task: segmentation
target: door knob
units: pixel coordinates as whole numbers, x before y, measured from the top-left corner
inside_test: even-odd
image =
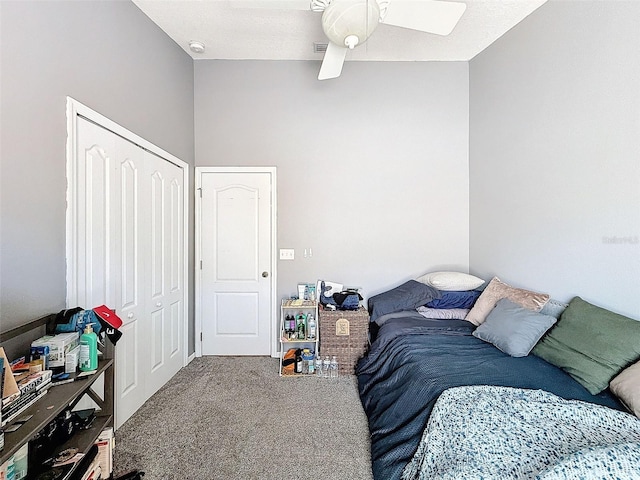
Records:
[[[262,272],[262,277],[267,278],[269,274],[267,271],[263,271],[265,272]]]
[[[156,305],[156,307],[160,307],[162,306],[162,302],[157,302]]]
[[[133,312],[129,312],[131,313],[128,313],[127,317],[130,319],[134,317],[134,316]]]

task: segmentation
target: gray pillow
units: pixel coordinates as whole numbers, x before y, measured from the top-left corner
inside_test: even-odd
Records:
[[[558,301],[559,300],[550,299],[544,306],[540,311],[541,314],[549,315],[557,319],[559,319],[561,315],[564,311],[567,308],[568,304]]]
[[[418,282],[414,280],[409,280],[403,284],[390,290],[369,298],[368,303],[368,309],[370,316],[370,321],[374,322],[380,317],[387,314],[398,312],[404,310],[414,310],[419,306],[424,305],[433,299],[440,298],[441,294],[438,290],[430,286]]]
[[[546,331],[556,323],[556,318],[526,309],[506,298],[497,301],[496,307],[488,315],[484,323],[473,332],[474,336],[484,341],[491,343],[505,353],[513,357],[526,357]]]

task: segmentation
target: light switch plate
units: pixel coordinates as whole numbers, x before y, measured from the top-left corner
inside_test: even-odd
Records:
[[[295,254],[294,249],[281,249],[279,250],[279,254],[280,260],[294,260]]]

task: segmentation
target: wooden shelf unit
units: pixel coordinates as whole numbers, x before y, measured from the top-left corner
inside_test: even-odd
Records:
[[[56,447],[56,453],[73,446],[83,453],[88,452],[103,430],[114,425],[114,347],[107,338],[105,342],[106,347],[100,357],[96,373],[84,379],[55,386],[51,385],[45,395],[23,412],[20,416],[34,415],[15,432],[5,432],[5,442],[4,447],[0,452],[0,466],[63,411],[69,407],[73,408],[86,394],[97,404],[96,417],[89,429],[77,431],[67,442]],[[47,316],[0,334],[0,342],[4,342],[35,329],[40,328],[50,320],[52,316]],[[103,398],[97,393],[92,388],[100,376],[104,376]]]
[[[296,300],[283,300],[281,304],[279,337],[280,346],[279,375],[285,377],[314,376],[306,374],[283,374],[283,358],[286,352],[290,348],[299,348],[301,349],[308,348],[317,354],[320,334],[318,315],[318,302],[307,300],[300,302]],[[295,339],[289,340],[284,338],[285,332],[285,317],[289,314],[297,315],[299,313],[311,313],[314,315],[316,324],[316,335],[315,339],[307,339],[303,340]]]

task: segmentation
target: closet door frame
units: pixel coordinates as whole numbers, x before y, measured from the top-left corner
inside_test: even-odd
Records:
[[[77,235],[75,218],[77,210],[76,197],[71,180],[76,178],[75,165],[74,159],[76,154],[75,147],[76,124],[78,117],[82,117],[102,127],[177,166],[181,168],[183,173],[184,230],[182,244],[184,245],[183,266],[184,299],[182,316],[183,320],[183,366],[186,366],[195,355],[190,357],[188,351],[189,342],[188,333],[188,310],[189,298],[188,284],[189,274],[188,247],[189,243],[188,228],[190,215],[189,198],[189,165],[183,161],[107,118],[71,97],[67,97],[67,128],[66,161],[67,189],[66,198],[67,202],[66,217],[66,277],[67,293],[66,303],[68,308],[77,306],[78,284],[76,276],[77,268]]]

